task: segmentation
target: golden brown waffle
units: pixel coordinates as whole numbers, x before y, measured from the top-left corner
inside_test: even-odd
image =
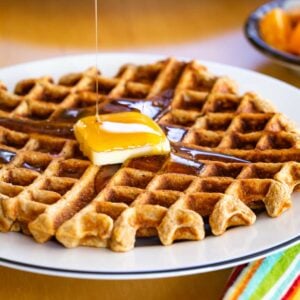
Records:
[[[294,170],[300,167],[299,163],[274,164],[258,163],[253,164],[227,163],[208,161],[203,161],[204,165],[202,168],[198,165],[183,167],[182,162],[174,157],[169,158],[161,157],[151,157],[146,162],[144,158],[134,159],[126,163],[114,176],[107,186],[91,203],[60,227],[56,235],[57,239],[67,247],[74,247],[80,245],[106,246],[109,241],[112,249],[118,251],[126,251],[131,249],[134,245],[136,233],[140,236],[147,236],[158,235],[162,244],[167,245],[178,239],[198,240],[204,238],[205,230],[203,218],[209,217],[209,223],[213,234],[217,235],[221,234],[229,227],[235,225],[252,224],[255,220],[255,215],[251,209],[257,209],[265,207],[270,216],[277,216],[291,205],[291,192],[299,182],[299,178],[293,178],[292,182],[287,182]]]
[[[134,246],[136,236],[143,237],[158,236],[163,245],[167,245],[178,239],[200,240],[210,231],[215,235],[222,234],[228,227],[254,224],[256,210],[264,209],[274,218],[291,206],[291,193],[298,189],[300,164],[299,135],[294,125],[281,114],[276,112],[272,105],[252,93],[238,95],[236,84],[228,78],[214,76],[196,62],[185,63],[169,59],[164,61],[142,66],[129,65],[123,66],[115,77],[110,78],[100,75],[94,67],[82,73],[63,76],[56,84],[50,77],[25,80],[17,84],[14,93],[8,92],[4,85],[0,83],[0,197],[0,231],[22,231],[33,236],[39,242],[44,242],[53,237],[67,247],[83,245],[102,247],[107,246],[116,251],[127,251]],[[70,130],[73,124],[81,115],[93,113],[98,97],[100,113],[138,109],[154,118],[165,130],[175,150],[170,157],[159,156],[133,159],[121,165],[99,167],[92,165],[80,152]],[[254,163],[228,161],[220,162],[217,156],[204,156],[197,150],[211,150],[250,160]],[[97,79],[99,86],[100,96],[95,95]],[[118,98],[131,98],[130,102]],[[159,100],[163,96],[168,99]]]

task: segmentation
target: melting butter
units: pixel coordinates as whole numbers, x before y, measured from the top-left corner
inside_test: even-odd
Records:
[[[94,116],[90,116],[80,119],[74,126],[74,132],[83,153],[96,165],[104,165],[121,163],[130,158],[141,156],[145,156],[165,154],[170,153],[170,144],[164,133],[158,124],[148,117],[138,112],[124,112],[118,113],[100,115],[98,119]]]

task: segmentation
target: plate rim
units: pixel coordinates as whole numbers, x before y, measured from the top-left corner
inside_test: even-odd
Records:
[[[158,270],[134,271],[130,271],[126,272],[122,271],[117,272],[99,271],[92,271],[69,269],[57,268],[20,262],[0,257],[0,265],[30,272],[48,275],[76,278],[103,279],[137,279],[171,277],[173,276],[188,275],[218,270],[231,267],[243,263],[249,262],[253,260],[261,258],[284,249],[291,245],[298,243],[300,239],[300,234],[297,236],[256,252],[242,256],[217,262],[207,264],[197,265],[179,268],[174,268]],[[281,80],[265,75],[258,72],[226,64],[194,58],[201,63],[213,65],[231,69],[237,71],[241,71],[250,74],[266,78],[274,82],[274,83],[279,82],[289,89],[293,92],[299,92],[299,89]],[[38,64],[66,58],[71,60],[72,59],[95,56],[95,53],[83,53],[85,54],[80,54],[60,56],[38,60],[30,61],[7,66],[0,68],[0,72],[10,71],[10,69],[26,67],[32,64]],[[108,56],[127,56],[151,59],[162,59],[168,57],[167,55],[141,53],[127,52],[99,52],[99,55]],[[191,60],[192,58],[176,56],[176,59],[183,60]]]
[[[118,280],[122,279],[134,279],[161,278],[197,274],[220,270],[256,260],[283,250],[300,242],[300,234],[296,237],[276,245],[251,254],[228,260],[202,265],[178,268],[159,270],[141,271],[119,272],[96,271],[66,270],[58,268],[47,267],[14,261],[0,257],[0,265],[6,267],[10,267],[12,266],[19,270],[28,271],[39,274],[54,276],[77,278],[102,279],[114,279]]]

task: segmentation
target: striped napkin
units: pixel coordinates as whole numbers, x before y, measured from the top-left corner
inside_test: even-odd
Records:
[[[223,299],[224,300],[255,300],[268,299],[273,300],[282,299],[287,300],[294,299],[300,300],[300,243],[283,251],[247,264],[235,268],[229,279]]]

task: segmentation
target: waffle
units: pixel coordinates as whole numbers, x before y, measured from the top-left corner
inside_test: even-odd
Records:
[[[50,77],[23,80],[17,84],[13,93],[8,91],[4,84],[0,84],[0,226],[1,232],[20,231],[33,236],[36,241],[41,243],[54,238],[67,247],[85,246],[108,247],[115,251],[127,251],[133,248],[137,237],[158,237],[163,246],[171,244],[176,240],[201,240],[207,235],[222,235],[229,227],[254,224],[258,211],[265,210],[270,217],[277,217],[292,205],[291,198],[293,191],[299,190],[300,166],[299,134],[294,124],[281,114],[268,102],[253,93],[239,94],[235,82],[226,77],[215,76],[197,62],[180,62],[173,58],[147,65],[123,65],[115,77],[106,77],[93,67],[80,73],[64,75],[56,84]],[[156,156],[131,159],[123,164],[97,167],[83,156],[73,135],[72,126],[77,119],[85,115],[94,113],[97,99],[100,113],[134,110],[138,110],[148,115],[161,125],[172,144],[171,156]],[[99,94],[95,94],[98,83]]]

